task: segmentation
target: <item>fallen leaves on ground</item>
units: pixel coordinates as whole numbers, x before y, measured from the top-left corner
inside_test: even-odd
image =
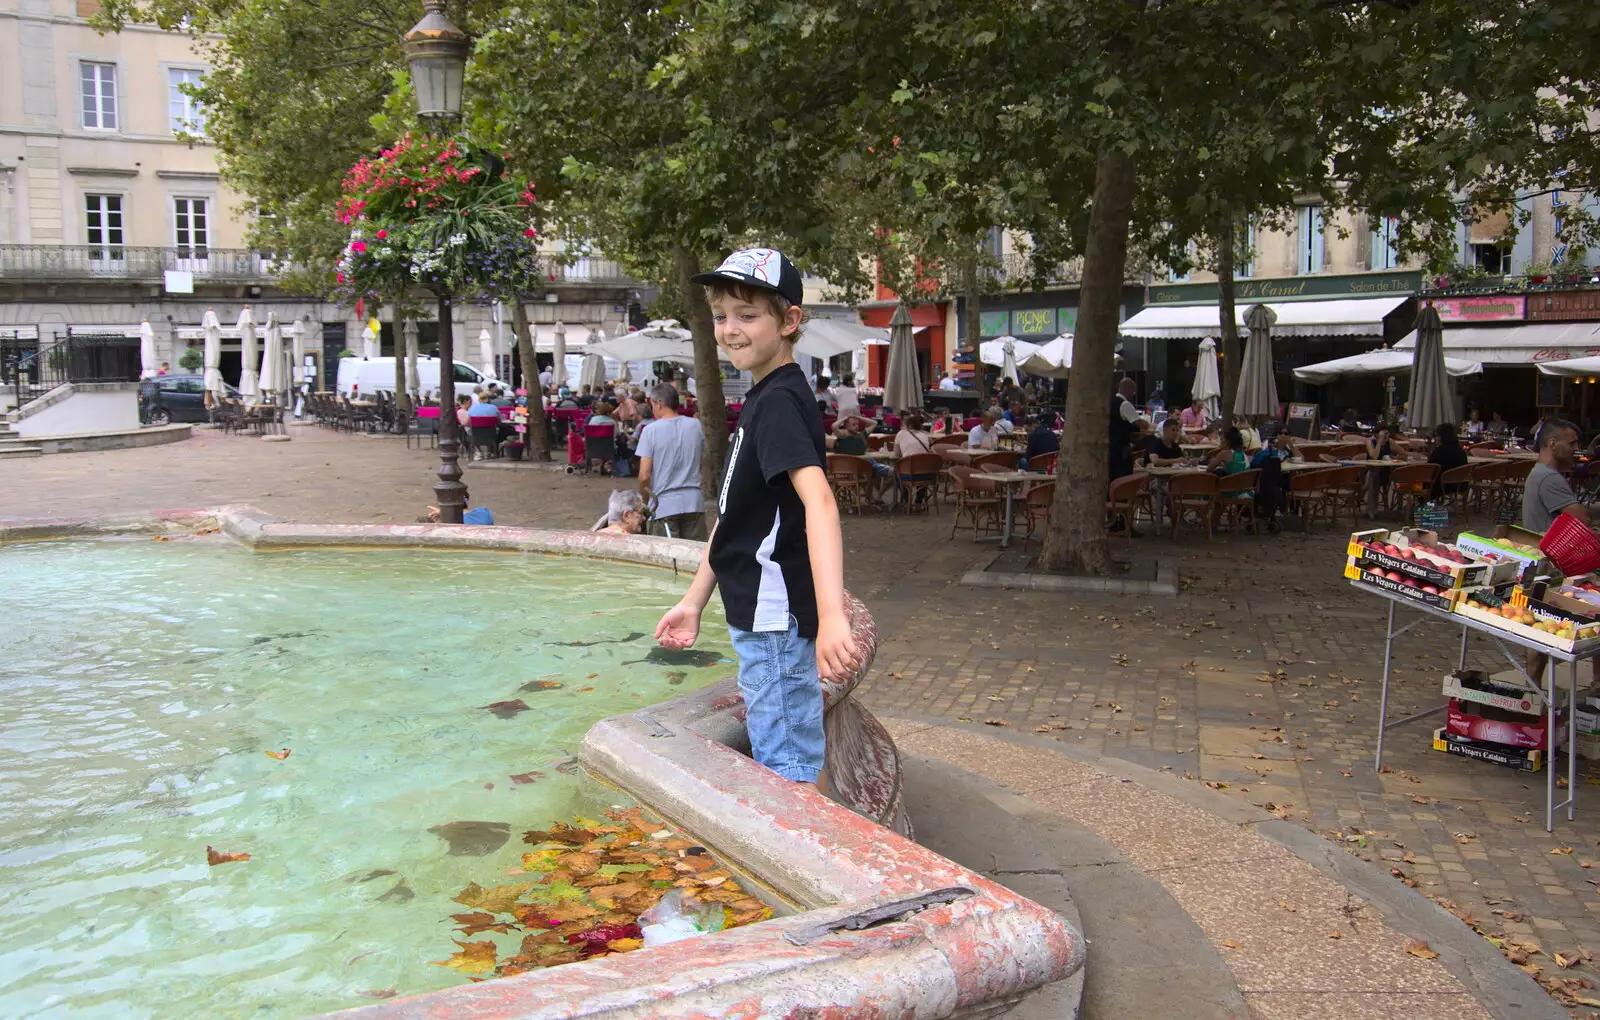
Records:
[[[521,699],[499,701],[479,707],[489,711],[498,718],[509,719],[524,711],[529,710],[529,706]]]
[[[281,750],[275,752],[270,750],[263,752],[269,757],[279,760],[283,760],[290,756],[292,750],[286,747]]]
[[[1426,960],[1436,959],[1439,954],[1431,949],[1427,942],[1420,940],[1409,940],[1402,947],[1407,954]]]
[[[357,994],[363,997],[378,999],[386,999],[394,997],[398,994],[397,989],[391,988],[386,989],[366,990],[357,991]]]
[[[226,853],[217,851],[212,847],[208,845],[206,851],[208,865],[213,867],[222,863],[250,861],[251,857],[250,853],[238,852],[230,852]]]
[[[745,889],[713,856],[635,808],[608,812],[606,820],[580,818],[523,834],[532,849],[521,856],[524,873],[534,881],[486,888],[472,882],[454,898],[472,911],[449,915],[464,939],[483,932],[523,935],[519,948],[508,955],[497,955],[495,942],[455,942],[461,950],[439,964],[468,974],[502,976],[640,949],[643,943],[639,917],[673,890],[699,910],[721,915],[721,927],[730,928],[771,918],[772,909]]]

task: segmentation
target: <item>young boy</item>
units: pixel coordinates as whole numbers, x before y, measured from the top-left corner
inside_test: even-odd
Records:
[[[718,269],[694,278],[708,287],[717,341],[737,369],[750,371],[756,383],[746,395],[718,493],[719,518],[689,592],[661,619],[655,636],[663,647],[682,650],[696,641],[702,610],[720,583],[732,642],[739,661],[739,685],[745,700],[753,758],[785,778],[821,787],[824,747],[820,677],[847,677],[858,661],[843,603],[842,548],[838,511],[826,478],[823,428],[815,397],[792,353],[803,320],[801,275],[778,250],[748,248],[731,254]]]

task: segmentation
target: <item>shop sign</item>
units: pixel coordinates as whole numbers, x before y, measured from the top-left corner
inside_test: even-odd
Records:
[[[1078,308],[1061,308],[1057,310],[1056,336],[1067,333],[1075,333]]]
[[[993,337],[1006,335],[1010,333],[1010,312],[1001,309],[1001,311],[980,312],[980,335],[986,337]]]
[[[1420,289],[1421,275],[1419,271],[1336,275],[1312,275],[1235,281],[1235,302],[1242,305],[1248,302],[1347,297],[1366,297],[1414,294]],[[1200,283],[1149,287],[1149,304],[1154,305],[1193,304],[1216,304],[1219,300],[1217,283]]]
[[[1533,357],[1533,362],[1558,361],[1600,356],[1600,348],[1583,348],[1563,347],[1561,348],[1550,348],[1537,350]]]
[[[1487,296],[1431,299],[1433,306],[1443,322],[1473,322],[1503,320],[1519,320],[1524,318],[1526,307],[1526,295],[1493,295]]]
[[[1057,318],[1056,311],[1050,308],[1039,309],[1013,310],[1011,314],[1012,332],[1018,336],[1045,335],[1054,336]]]

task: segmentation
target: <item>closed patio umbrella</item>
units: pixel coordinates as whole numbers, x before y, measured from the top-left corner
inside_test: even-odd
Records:
[[[606,380],[605,359],[601,354],[591,351],[585,354],[580,374],[579,385],[590,387],[591,393],[597,394],[604,389]]]
[[[1249,334],[1233,410],[1235,414],[1251,416],[1274,416],[1278,409],[1278,398],[1273,368],[1271,328],[1277,317],[1271,309],[1262,304],[1255,304],[1247,311],[1245,321]]]
[[[497,377],[497,369],[493,338],[485,327],[480,332],[479,340],[481,369],[484,375],[492,379]]]
[[[278,400],[286,386],[284,355],[280,325],[274,312],[269,310],[265,334],[265,344],[260,377],[260,390]]]
[[[1419,311],[1416,329],[1417,333],[1407,417],[1408,426],[1418,431],[1430,431],[1440,423],[1455,422],[1454,404],[1443,352],[1442,324],[1438,312],[1429,302]]]
[[[369,319],[363,332],[363,358],[377,358],[381,356],[381,325],[375,316]]]
[[[418,368],[419,346],[419,335],[416,320],[408,318],[403,324],[402,331],[405,342],[405,352],[406,362],[405,373],[407,392],[415,399],[420,399],[422,395]]]
[[[1220,414],[1221,388],[1216,356],[1216,345],[1214,340],[1206,337],[1199,346],[1195,378],[1191,391],[1191,399],[1202,401],[1208,419],[1215,420]]]
[[[305,342],[307,329],[305,321],[297,318],[290,327],[291,342],[290,379],[294,395],[291,401],[296,419],[303,414],[305,389],[308,382],[308,373],[305,367],[306,349]]]
[[[159,364],[156,359],[155,341],[153,330],[148,320],[141,323],[140,332],[141,378],[150,378],[156,376],[159,371]]]
[[[260,396],[259,369],[260,362],[255,323],[249,306],[245,306],[241,312],[237,321],[237,326],[240,335],[242,368],[239,389],[246,404],[258,402]]]
[[[210,406],[226,395],[225,383],[220,373],[221,331],[220,321],[214,310],[207,308],[202,321],[202,329],[204,337],[204,384]]]
[[[912,319],[904,304],[900,304],[895,311],[890,324],[890,351],[884,398],[885,406],[898,412],[921,409],[924,405],[924,395],[916,358]]]
[[[566,330],[564,324],[559,321],[555,323],[554,332],[552,379],[553,384],[557,389],[568,384],[566,369],[566,344],[565,340]]]

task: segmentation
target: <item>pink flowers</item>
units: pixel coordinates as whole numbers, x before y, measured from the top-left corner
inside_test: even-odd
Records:
[[[523,236],[528,238],[532,238],[536,236],[536,231],[531,227],[524,230]]]
[[[379,229],[376,234],[377,239],[382,240],[387,239],[388,235],[388,231],[384,229]]]
[[[363,241],[358,240],[351,242],[350,247],[351,251],[358,253],[365,253],[367,249],[367,244]]]

